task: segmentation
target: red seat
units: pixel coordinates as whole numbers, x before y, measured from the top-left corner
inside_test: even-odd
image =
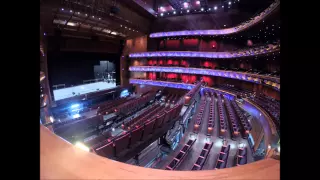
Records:
[[[115,152],[114,145],[112,141],[110,142],[105,142],[107,143],[97,148],[92,149],[98,154],[98,155],[106,157],[114,157],[115,153],[114,155]]]
[[[144,131],[143,133],[142,140],[145,140],[148,136],[150,134],[153,132],[153,129],[157,118],[155,117],[145,123],[144,126]]]
[[[124,134],[119,137],[114,141],[115,147],[115,155],[117,156],[119,153],[128,148],[130,139],[129,138],[130,132],[129,134],[128,132]]]
[[[143,132],[143,127],[142,126],[138,127],[138,128],[131,131],[130,136],[130,147],[132,147],[136,142],[140,140]]]

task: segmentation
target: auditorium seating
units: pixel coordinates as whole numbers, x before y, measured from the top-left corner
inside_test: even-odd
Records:
[[[194,122],[194,127],[193,131],[194,133],[198,133],[200,130],[201,122],[203,118],[205,111],[207,100],[207,95],[205,95],[201,97],[201,101],[199,107],[197,109],[197,113],[193,116]]]
[[[101,143],[97,144],[90,148],[90,151],[95,153],[99,155],[104,157],[108,157],[110,158],[115,156],[115,147],[114,142],[108,139],[109,140],[106,140]]]
[[[229,100],[230,99],[224,98],[224,103],[226,107],[226,111],[228,115],[229,124],[231,125],[231,129],[232,135],[231,133],[232,138],[235,138],[240,136],[240,130],[238,120],[238,118],[235,113],[233,107],[232,109],[231,104]]]
[[[196,140],[196,139],[193,140],[189,139],[188,141],[179,152],[171,162],[167,165],[165,169],[168,170],[174,170],[181,164],[193,145]]]
[[[280,127],[280,102],[272,98],[262,94],[259,94],[249,99],[252,101],[262,108],[266,110],[268,114],[272,117],[272,119],[276,126],[279,131]]]
[[[153,99],[155,98],[155,92],[151,92],[131,101],[126,102],[122,104],[121,104],[115,108],[115,110],[117,113],[126,114],[130,114],[130,113],[135,111],[139,109],[145,105],[145,104],[149,102]]]
[[[72,122],[61,126],[55,129],[54,130],[55,133],[60,135],[63,134],[65,135],[63,136],[71,136],[77,132],[82,132],[87,129],[91,127],[95,127],[103,123],[104,122],[103,119],[102,115],[98,115],[93,117],[79,120],[75,121],[72,121]]]
[[[230,85],[225,84],[223,85],[215,86],[218,88],[222,90],[224,90],[232,93],[238,96],[242,97],[246,98],[244,97],[249,97],[255,93],[249,90],[241,89],[240,89]]]
[[[219,94],[217,97],[218,97],[218,103],[217,101],[218,105],[219,119],[219,127],[220,129],[219,136],[222,137],[224,136],[227,130],[227,124],[224,113],[222,100],[221,96],[223,96]]]
[[[223,145],[219,153],[219,154],[218,158],[216,162],[215,169],[221,169],[226,168],[227,163],[229,155],[230,147],[230,145]]]
[[[114,112],[114,108],[119,105],[125,102],[128,102],[136,98],[130,97],[125,97],[127,98],[122,98],[111,101],[113,102],[108,102],[99,106],[97,111],[97,115],[102,114],[104,114]]]
[[[201,170],[207,159],[208,155],[209,154],[212,147],[213,143],[205,143],[205,144],[198,158],[194,164],[191,170]]]
[[[209,115],[207,127],[208,127],[207,130],[207,135],[211,136],[213,131],[213,129],[215,125],[215,102],[214,93],[210,92],[211,98],[211,100],[209,108]]]
[[[117,157],[118,155],[118,154],[129,147],[130,139],[130,132],[124,132],[123,134],[115,138],[114,142],[115,146],[115,153]]]
[[[248,137],[250,132],[252,128],[251,124],[249,123],[247,118],[244,114],[240,109],[238,105],[235,101],[232,101],[231,103],[240,121],[240,124],[243,130],[242,132],[241,130],[242,136],[243,138],[247,138]]]
[[[247,148],[245,147],[241,148],[238,148],[235,158],[236,160],[236,164],[237,166],[247,164]]]
[[[202,81],[201,81],[197,83],[194,88],[191,89],[185,96],[185,105],[189,105],[189,104],[192,100],[194,96],[198,91],[201,87],[202,83]]]

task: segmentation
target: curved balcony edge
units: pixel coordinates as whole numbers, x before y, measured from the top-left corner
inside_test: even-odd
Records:
[[[40,179],[272,179],[276,180],[280,179],[280,161],[269,158],[245,165],[218,170],[186,171],[171,171],[146,168],[141,167],[114,161],[80,149],[65,141],[61,138],[51,132],[46,128],[40,124]]]
[[[276,90],[280,91],[280,78],[261,75],[254,74],[250,73],[231,71],[220,70],[208,69],[195,68],[175,67],[171,67],[149,66],[130,66],[128,71],[135,72],[163,72],[178,73],[189,74],[204,75],[221,77],[234,79],[246,81],[258,84],[261,84],[273,87]]]
[[[236,52],[238,51],[230,52],[209,52],[189,51],[163,51],[143,52],[133,53],[129,54],[130,59],[131,58],[139,58],[160,57],[179,57],[200,58],[208,58],[225,59],[254,56],[266,54],[275,52],[280,51],[280,47],[279,45],[275,45],[271,47],[269,47],[266,49],[258,50],[254,50],[253,48],[248,50],[242,51]]]

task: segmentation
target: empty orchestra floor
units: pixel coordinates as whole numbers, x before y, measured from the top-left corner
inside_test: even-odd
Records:
[[[207,123],[206,119],[208,119],[209,113],[205,113],[204,114],[204,120],[201,124],[201,128],[198,134],[195,134],[193,131],[194,118],[191,118],[190,122],[188,123],[188,127],[185,132],[177,147],[152,167],[159,169],[164,169],[170,162],[179,152],[186,142],[190,139],[197,139],[191,149],[182,163],[175,170],[191,170],[193,166],[200,154],[203,147],[206,142],[213,142],[213,145],[211,149],[207,159],[202,169],[207,170],[214,169],[215,164],[217,160],[219,152],[221,148],[223,139],[219,138],[218,131],[218,125],[219,121],[217,121],[218,117],[218,112],[217,105],[215,107],[215,112],[216,117],[214,129],[212,136],[206,136],[207,127]],[[243,143],[248,150],[247,156],[248,155],[247,163],[250,163],[254,161],[252,155],[251,150],[249,147],[247,139],[243,139],[241,136],[233,140],[230,137],[230,133],[231,132],[227,131],[226,138],[227,144],[230,144],[230,153],[228,159],[227,168],[235,166],[234,160],[239,144]],[[153,157],[157,155],[155,152],[159,153],[158,148],[153,148],[157,150],[150,151],[148,156]],[[209,103],[207,103],[205,108],[206,108],[205,112],[208,112],[209,107]],[[145,166],[141,161],[140,166]],[[211,101],[211,97],[208,97],[208,100]]]

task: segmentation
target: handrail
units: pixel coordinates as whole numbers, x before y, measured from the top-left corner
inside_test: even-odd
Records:
[[[147,72],[161,72],[180,73],[189,74],[206,75],[224,77],[235,79],[243,80],[260,84],[262,80],[267,80],[272,81],[276,83],[280,83],[280,78],[276,77],[269,76],[250,73],[235,71],[224,70],[206,69],[200,68],[172,67],[152,66],[130,66],[128,71]],[[259,78],[261,79],[256,79]]]
[[[253,48],[245,50],[236,51],[216,52],[210,52],[190,51],[158,51],[142,52],[128,54],[130,58],[140,58],[161,57],[180,57],[201,58],[220,58],[227,59],[241,57],[255,56],[259,55],[264,54],[280,51],[280,46],[278,45],[273,45],[272,47],[264,48],[265,49],[253,50],[257,48]]]
[[[273,159],[268,159],[262,160],[241,166],[217,170],[189,171],[169,171],[154,169],[140,167],[111,160],[89,152],[84,151],[76,147],[60,138],[41,125],[40,126],[40,179],[224,179],[273,179],[277,180],[280,179],[280,161]]]

